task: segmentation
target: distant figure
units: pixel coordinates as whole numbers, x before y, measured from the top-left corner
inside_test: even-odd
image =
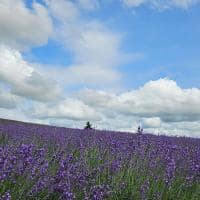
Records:
[[[137,134],[142,134],[143,132],[142,123],[140,119],[139,121],[139,125],[137,130]]]
[[[138,127],[137,134],[142,134],[143,132],[143,127],[142,129],[139,125]]]
[[[92,126],[89,121],[85,124],[87,125],[83,128],[86,129],[92,129]]]
[[[138,133],[140,133],[140,126],[138,126],[137,134]]]

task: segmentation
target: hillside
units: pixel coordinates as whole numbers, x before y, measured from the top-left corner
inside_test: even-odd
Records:
[[[0,119],[0,199],[13,200],[34,200],[38,199],[43,200],[99,200],[146,199],[155,199],[198,200],[200,196],[200,139],[188,138],[183,137],[179,138],[175,137],[159,136],[148,134],[132,134],[123,132],[119,132],[73,129],[51,126],[20,122],[11,120]]]

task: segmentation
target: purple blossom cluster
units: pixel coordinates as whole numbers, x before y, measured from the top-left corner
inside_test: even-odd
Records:
[[[200,199],[200,139],[181,137],[177,137],[157,136],[149,134],[135,134],[106,131],[71,129],[47,126],[0,120],[0,200],[21,199],[50,199],[77,200],[132,199],[183,199]]]

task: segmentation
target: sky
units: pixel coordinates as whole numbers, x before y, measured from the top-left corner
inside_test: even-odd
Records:
[[[200,137],[200,23],[200,0],[0,0],[0,117],[10,119],[76,128],[83,128],[87,120],[97,129],[135,132],[141,122],[144,131],[149,133],[181,136]]]

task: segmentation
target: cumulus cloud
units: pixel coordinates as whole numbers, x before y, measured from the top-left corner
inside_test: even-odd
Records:
[[[99,7],[99,1],[97,0],[78,0],[78,1],[80,8],[87,10],[93,10]]]
[[[89,89],[88,88],[80,91],[76,94],[77,98],[79,98],[89,105],[93,106],[94,107],[111,107],[111,101],[113,101],[116,97],[116,95],[115,94],[111,94],[104,91],[101,91]]]
[[[82,6],[86,7],[90,6],[95,7],[93,4],[98,4],[97,1],[81,1],[81,0],[77,2],[60,0],[58,1],[51,0],[47,0],[47,5],[52,17],[56,23],[55,24],[55,30],[54,39],[64,46],[64,48],[72,53],[73,61],[72,65],[66,67],[65,78],[69,83],[68,79],[73,80],[80,83],[99,84],[100,75],[102,80],[106,83],[116,82],[120,80],[120,76],[117,68],[119,64],[129,60],[138,58],[138,54],[134,54],[128,55],[122,52],[121,48],[122,36],[119,34],[112,31],[106,26],[102,23],[96,20],[84,19],[82,12]]]
[[[159,117],[154,117],[152,118],[143,118],[142,121],[142,127],[145,128],[157,128],[161,126],[161,121]]]
[[[100,120],[100,114],[96,113],[94,109],[89,106],[85,104],[81,101],[76,99],[66,98],[65,100],[58,103],[52,104],[35,104],[32,108],[32,112],[31,112],[33,117],[41,119],[55,118],[56,119],[62,119],[81,120]]]
[[[5,90],[2,88],[0,88],[0,108],[11,109],[12,109],[16,108],[19,103],[20,103],[20,98],[15,95],[11,94],[10,92]]]
[[[66,69],[66,75],[69,75],[70,77],[65,79],[67,80],[71,79],[79,82],[92,84],[92,83],[96,84],[103,83],[110,83],[119,81],[121,76],[116,68],[122,60],[123,54],[120,50],[120,40],[118,36],[109,31],[104,27],[98,23],[90,23],[92,24],[87,24],[71,37],[72,36],[68,37],[64,28],[60,33],[61,33],[67,47],[69,46],[74,54],[75,64],[71,66]]]
[[[10,87],[12,93],[21,96],[35,100],[40,101],[52,101],[57,99],[60,98],[61,94],[61,90],[57,83],[51,79],[49,79],[46,75],[42,74],[35,69],[34,66],[26,62],[22,57],[20,52],[11,48],[4,46],[0,45],[0,81],[2,81]]]
[[[187,9],[192,6],[200,2],[199,0],[122,0],[122,1],[126,6],[134,8],[134,7],[138,7],[142,5],[146,5],[156,9],[163,10],[172,8],[176,8]]]
[[[119,62],[121,57],[120,54],[120,36],[110,31],[105,27],[101,24],[97,22],[92,22],[84,25],[80,31],[79,29],[79,35],[75,35],[74,38],[66,38],[66,41],[70,43],[70,47],[73,51],[75,55],[76,62],[80,63],[93,64],[98,64],[103,66],[104,67],[111,67],[117,65]]]
[[[45,7],[35,1],[32,4],[32,8],[27,8],[23,0],[1,0],[0,3],[0,43],[3,44],[8,45],[21,50],[26,49],[31,47],[43,45],[47,43],[48,39],[52,32],[52,22],[49,16],[48,11]]]
[[[79,10],[75,4],[71,1],[59,0],[45,0],[45,2],[48,7],[48,9],[52,17],[58,20],[64,21],[71,20],[75,18],[79,15]]]
[[[131,91],[122,93],[117,95],[115,94],[108,94],[104,92],[95,91],[86,89],[87,90],[82,91],[78,97],[88,104],[97,107],[114,110],[116,112],[125,115],[130,115],[147,118],[158,117],[163,121],[167,122],[190,121],[196,121],[200,119],[200,105],[199,101],[200,95],[200,90],[196,88],[187,89],[183,89],[178,86],[175,81],[167,79],[160,79],[156,81],[151,81],[147,83],[142,87],[136,90]]]
[[[75,85],[77,86],[82,84],[90,86],[105,86],[109,87],[120,81],[121,77],[121,73],[116,70],[108,69],[100,67],[102,66],[96,65],[76,64],[67,67],[65,68],[61,67],[57,70],[53,69],[55,68],[49,67],[49,73],[54,74],[54,76],[59,77],[59,81],[62,85],[62,83],[67,87],[69,87]]]

